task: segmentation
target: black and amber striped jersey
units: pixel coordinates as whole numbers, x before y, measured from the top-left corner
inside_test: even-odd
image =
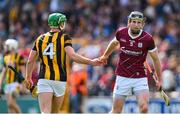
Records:
[[[67,80],[66,65],[66,58],[65,47],[68,46],[72,46],[72,40],[68,35],[61,32],[47,32],[47,33],[40,35],[36,40],[32,49],[32,50],[37,51],[38,55],[39,55],[40,63],[41,63],[40,68],[39,79],[43,79],[61,81],[65,81]]]
[[[14,67],[18,72],[21,72],[20,69],[21,66],[24,65],[25,65],[25,61],[23,57],[17,53],[13,53],[15,54],[8,54],[4,56],[4,67],[8,68],[7,67],[7,65],[10,65]],[[6,83],[12,83],[18,80],[16,76],[15,75],[15,74],[12,70],[8,69],[7,68],[6,75]]]

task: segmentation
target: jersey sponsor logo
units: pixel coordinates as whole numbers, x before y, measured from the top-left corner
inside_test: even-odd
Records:
[[[143,54],[143,52],[141,51],[134,51],[125,49],[125,47],[121,47],[121,51],[125,53],[126,54],[135,56],[139,56]]]

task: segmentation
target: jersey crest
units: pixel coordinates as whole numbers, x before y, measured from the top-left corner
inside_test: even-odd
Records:
[[[142,48],[143,47],[143,43],[141,42],[139,42],[138,45],[139,48]]]

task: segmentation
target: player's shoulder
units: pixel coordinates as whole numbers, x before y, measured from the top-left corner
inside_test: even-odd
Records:
[[[10,55],[9,54],[5,54],[3,58],[4,58],[5,61]]]
[[[66,37],[70,37],[70,35],[66,33],[63,33],[63,36]]]
[[[16,53],[17,57],[22,58],[24,58],[24,56],[23,56],[21,52],[20,54],[18,50]]]
[[[63,33],[64,39],[66,40],[68,40],[72,39],[70,35],[66,33]]]
[[[6,64],[7,63],[9,59],[7,58],[9,58],[8,55],[4,55],[3,60],[4,63]]]
[[[70,36],[70,35],[64,32],[62,34],[65,36]]]
[[[119,27],[116,32],[116,33],[119,32],[124,32],[128,30],[128,28],[126,27]]]
[[[146,31],[143,31],[143,36],[149,39],[152,39],[152,35]]]
[[[128,28],[126,27],[121,27],[117,29],[116,34],[115,34],[117,38],[121,38],[119,37],[126,35],[128,31]]]
[[[42,34],[38,36],[35,41],[42,40],[45,35],[46,34]]]
[[[41,34],[36,38],[35,43],[38,42],[47,43],[48,41],[43,40],[48,37],[50,37],[48,36],[50,35],[48,31],[47,33]]]

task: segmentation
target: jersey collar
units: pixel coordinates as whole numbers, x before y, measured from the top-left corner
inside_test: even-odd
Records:
[[[130,31],[130,28],[128,28],[128,35],[133,39],[134,39],[138,37],[142,34],[142,28],[140,31],[138,35],[134,36],[133,37]]]

